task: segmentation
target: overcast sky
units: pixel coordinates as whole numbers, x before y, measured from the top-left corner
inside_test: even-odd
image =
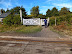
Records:
[[[47,9],[53,9],[51,8],[56,7],[59,11],[62,7],[66,7],[71,9],[69,10],[72,11],[72,0],[0,0],[0,10],[2,8],[6,10],[8,7],[10,9],[17,6],[23,6],[26,10],[28,15],[29,13],[30,15],[30,11],[33,6],[37,6],[38,4],[40,11],[40,13],[46,14]]]

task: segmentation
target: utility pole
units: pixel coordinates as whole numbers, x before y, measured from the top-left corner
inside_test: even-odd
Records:
[[[21,24],[23,22],[22,15],[22,10],[20,8],[20,12]]]
[[[55,27],[56,25],[56,17],[55,19]]]

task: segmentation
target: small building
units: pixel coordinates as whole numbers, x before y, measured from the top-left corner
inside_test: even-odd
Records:
[[[9,15],[11,13],[9,12],[5,13],[0,13],[0,22],[3,22],[3,19]]]

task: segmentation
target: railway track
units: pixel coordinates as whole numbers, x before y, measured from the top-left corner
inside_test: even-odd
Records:
[[[11,42],[11,41],[22,42],[40,42],[51,43],[55,43],[68,44],[72,44],[72,40],[67,38],[46,38],[34,37],[2,37],[4,36],[0,37],[0,42],[3,41],[8,42],[6,41]]]
[[[27,54],[29,51],[29,54],[38,54],[36,53],[47,54],[51,53],[56,54],[72,54],[72,40],[68,38],[47,38],[33,37],[16,37],[12,36],[14,37],[8,36],[3,36],[1,37],[0,35],[0,54],[3,54],[1,53],[6,54],[11,54],[9,53],[15,54],[13,53],[18,54],[18,53],[23,54]],[[33,52],[34,53],[32,53],[32,52]]]

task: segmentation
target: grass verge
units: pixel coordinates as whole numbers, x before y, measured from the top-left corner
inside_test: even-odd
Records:
[[[26,26],[22,25],[16,26],[9,26],[11,27],[2,25],[1,27],[0,25],[0,32],[13,32],[26,33],[34,33],[38,32],[42,30],[41,26]]]
[[[72,36],[72,26],[50,26],[50,29],[55,32],[60,33],[58,34],[63,35]]]
[[[34,33],[38,32],[42,30],[41,26],[26,26],[28,27],[23,27],[21,28],[16,30],[16,32],[27,33]]]

